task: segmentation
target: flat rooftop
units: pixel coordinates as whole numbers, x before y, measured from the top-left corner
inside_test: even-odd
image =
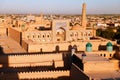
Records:
[[[91,71],[87,71],[87,72],[85,72],[86,75],[90,76],[92,79],[95,79],[95,80],[120,80],[120,70],[115,70],[115,69],[111,70],[111,67],[110,70],[110,71],[108,66],[110,65],[109,63],[112,63],[109,61],[109,59],[106,59],[106,58],[102,57],[97,54],[89,53],[86,54],[86,56],[84,56],[84,58],[82,58],[82,54],[75,54],[79,59],[83,60],[83,62],[90,62],[91,65],[92,65],[92,63],[95,63],[97,65],[97,63],[105,63],[107,65],[108,64],[108,66],[105,66],[105,68],[108,67],[108,70],[105,70],[105,71],[104,70],[91,70]],[[101,66],[99,64],[98,66],[100,66],[99,69],[100,67],[104,67],[103,65]],[[97,67],[96,67],[93,65],[93,69]],[[88,68],[90,69],[88,64]]]
[[[100,72],[95,72],[85,73],[88,75],[92,78],[94,78],[96,80],[96,79],[109,80],[120,80],[120,71],[111,71],[105,72],[107,71],[103,72],[104,71]]]
[[[90,62],[94,61],[97,62],[95,61],[99,62],[97,61],[103,61],[101,62],[105,61],[103,62],[108,61],[109,61],[109,60],[105,58],[98,55],[98,54],[89,53],[84,55],[87,55],[83,57],[85,58],[82,57],[82,54],[75,54],[76,56],[82,60],[82,59],[87,62],[90,61],[88,62],[92,61]]]

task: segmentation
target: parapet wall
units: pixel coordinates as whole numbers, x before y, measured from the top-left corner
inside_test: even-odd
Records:
[[[110,52],[106,51],[102,50],[104,51],[99,51],[87,52],[84,53],[88,54],[97,54],[101,56],[102,57],[104,57],[108,59],[111,58],[113,58],[115,53],[117,52],[114,51]]]
[[[20,79],[18,80],[24,79],[28,80],[29,79],[37,79],[41,80],[46,79],[56,79],[60,77],[65,77],[69,77],[70,73],[70,71],[66,70],[68,71],[48,71],[34,72],[27,72],[13,73],[7,73],[9,74],[4,73],[4,75],[0,74],[0,79],[5,80],[15,80]],[[59,80],[66,80],[64,78],[62,79]],[[69,80],[68,78],[67,80]]]
[[[114,65],[115,64],[109,61],[93,61],[91,62],[85,62],[84,65],[84,72],[87,72],[85,73],[89,72],[93,72],[106,71],[106,72],[109,71],[114,71],[115,70]]]
[[[4,56],[0,56],[0,67],[18,67],[33,66],[50,66],[54,64],[55,67],[64,67],[64,63],[62,53],[58,54],[39,54],[25,55],[14,55]]]
[[[94,51],[103,50],[100,48],[103,47],[101,48],[106,48],[106,44],[110,41],[108,40],[102,40],[104,41],[100,40],[89,40],[81,41],[83,40],[79,41],[67,42],[57,42],[43,43],[38,43],[34,41],[30,40],[23,40],[22,43],[22,47],[29,52],[41,52],[39,51],[44,52],[51,52],[59,50],[60,51],[66,51],[70,50],[70,47],[76,46],[78,51],[86,51],[86,45],[89,41],[92,45],[92,51]],[[115,41],[110,42],[114,45],[115,45]],[[106,49],[102,49],[104,50],[108,51]]]

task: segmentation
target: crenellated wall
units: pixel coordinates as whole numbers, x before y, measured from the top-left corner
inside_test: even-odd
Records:
[[[0,56],[0,67],[4,67],[2,66],[6,67],[4,66],[11,67],[18,67],[33,66],[53,66],[54,63],[54,67],[64,67],[64,63],[62,54],[61,53],[59,54],[40,54],[26,55],[14,55],[4,56]],[[5,60],[6,59],[8,60]]]
[[[70,73],[71,72],[67,70],[65,71],[62,70],[58,71],[42,71],[38,72],[40,71],[36,72],[27,72],[13,73],[6,73],[8,74],[4,73],[4,75],[0,74],[0,79],[9,80],[15,80],[20,79],[18,80],[24,79],[28,80],[29,79],[37,79],[41,80],[44,79],[42,80],[46,79],[50,80],[48,79],[52,80],[50,79],[55,79],[59,80],[58,78],[62,77],[60,80],[65,80],[69,80]],[[63,78],[68,77],[65,79]]]

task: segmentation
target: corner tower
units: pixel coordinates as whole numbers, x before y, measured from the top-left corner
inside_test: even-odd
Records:
[[[82,8],[82,26],[85,30],[86,28],[86,22],[87,24],[86,17],[86,3],[83,3]]]

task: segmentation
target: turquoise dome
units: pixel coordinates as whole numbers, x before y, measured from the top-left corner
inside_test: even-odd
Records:
[[[108,41],[107,46],[113,46],[111,42],[109,42]]]
[[[87,43],[86,46],[87,47],[92,47],[92,44],[91,43]]]
[[[86,51],[88,52],[92,52],[92,44],[91,43],[87,43],[86,46]]]
[[[111,42],[109,42],[105,45],[107,46],[107,50],[108,52],[112,52],[113,50],[113,46]]]

